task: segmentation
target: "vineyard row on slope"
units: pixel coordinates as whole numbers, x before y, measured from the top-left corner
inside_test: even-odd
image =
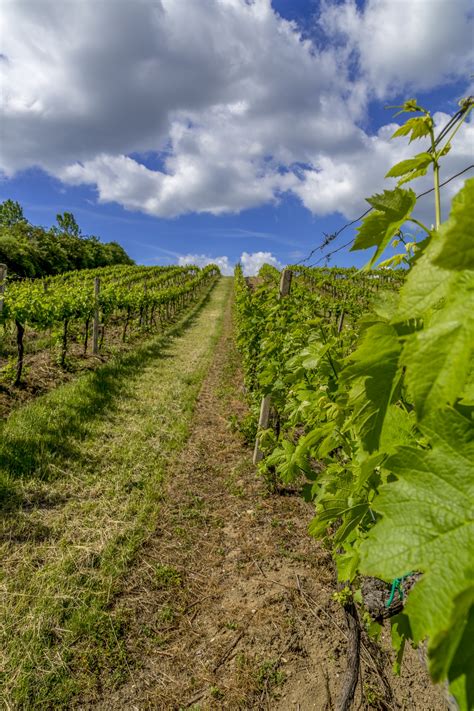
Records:
[[[468,180],[453,201],[449,219],[441,225],[438,188],[435,192],[435,228],[429,229],[412,215],[417,200],[414,191],[399,186],[433,169],[435,188],[439,185],[439,162],[449,149],[452,136],[436,141],[432,116],[411,99],[402,109],[415,114],[395,134],[430,139],[431,149],[393,167],[387,176],[400,178],[398,187],[373,196],[367,201],[374,209],[359,227],[354,249],[377,248],[366,271],[359,274],[297,269],[289,298],[279,299],[277,273],[267,266],[261,271],[260,285],[250,291],[239,267],[235,279],[240,347],[253,407],[255,428],[261,396],[272,397],[269,426],[257,434],[264,457],[259,467],[266,476],[289,482],[304,476],[303,494],[315,504],[316,514],[309,531],[330,545],[343,589],[341,600],[362,600],[360,587],[366,575],[390,582],[403,593],[402,579],[411,578],[413,585],[402,611],[391,619],[393,644],[401,656],[406,639],[417,645],[428,639],[429,670],[435,683],[447,679],[461,710],[474,709],[473,643],[474,635],[474,479],[474,372],[472,358],[474,342],[474,179]],[[398,247],[401,239],[404,250],[384,265],[406,264],[402,274],[390,272],[391,282],[372,268],[390,243]],[[419,233],[406,243],[400,229],[414,224]],[[386,288],[370,296],[385,281]]]
[[[119,266],[73,272],[56,277],[18,282],[6,282],[0,295],[0,320],[6,335],[14,329],[17,353],[14,384],[19,385],[22,377],[24,358],[24,337],[26,327],[38,333],[57,326],[62,327],[60,357],[61,366],[65,367],[69,337],[73,326],[82,324],[83,332],[84,355],[88,349],[90,327],[93,326],[93,352],[98,354],[108,324],[121,325],[123,342],[133,324],[141,328],[155,328],[176,318],[181,311],[196,300],[201,292],[218,276],[220,270],[212,264],[202,269],[193,266],[179,267],[147,267]]]

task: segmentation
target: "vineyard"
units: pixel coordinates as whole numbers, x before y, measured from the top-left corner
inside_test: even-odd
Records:
[[[134,333],[144,333],[161,328],[175,320],[182,311],[197,299],[202,290],[209,286],[218,275],[217,268],[210,266],[200,270],[196,267],[140,267],[119,265],[110,267],[70,272],[59,276],[33,280],[8,280],[6,267],[0,268],[0,318],[5,334],[2,344],[3,354],[10,357],[11,366],[6,370],[14,372],[13,382],[15,386],[21,385],[25,359],[25,342],[30,330],[36,351],[45,343],[44,333],[56,331],[56,337],[50,337],[48,341],[59,344],[57,355],[60,367],[65,368],[68,355],[68,346],[71,341],[82,344],[81,355],[86,356],[90,347],[93,355],[98,355],[105,343],[107,330],[114,332],[116,342],[123,343]]]
[[[255,284],[247,284],[238,268],[236,274],[238,337],[248,388],[253,398],[253,426],[258,428],[255,458],[262,473],[273,484],[304,480],[304,496],[315,505],[315,516],[308,530],[329,546],[337,566],[341,601],[357,616],[354,601],[364,602],[364,589],[373,577],[388,582],[386,601],[371,611],[370,630],[377,635],[381,619],[392,614],[392,638],[400,661],[407,639],[418,645],[428,638],[429,669],[435,682],[447,679],[461,709],[471,709],[474,704],[473,668],[474,592],[472,564],[474,552],[473,491],[474,449],[472,355],[474,344],[474,262],[472,258],[474,179],[468,180],[454,199],[448,221],[440,224],[439,160],[449,148],[449,135],[436,142],[430,115],[410,101],[403,108],[423,115],[408,120],[394,135],[432,136],[432,151],[400,163],[387,174],[400,178],[399,186],[434,167],[436,229],[426,227],[410,216],[416,204],[415,192],[398,187],[368,200],[373,210],[362,222],[353,249],[377,248],[365,272],[290,267],[279,287],[279,273],[266,266]],[[412,220],[422,232],[422,238],[409,244],[403,240],[404,252],[384,264],[405,262],[407,269],[401,272],[370,269],[393,239],[398,247],[401,227]]]
[[[307,266],[309,258],[280,270],[266,263],[254,277],[237,265],[233,278],[222,278],[216,266],[143,267],[121,264],[26,280],[0,264],[0,396],[12,400],[0,425],[0,495],[2,503],[1,664],[4,708],[245,709],[348,711],[355,709],[474,710],[474,369],[474,179],[467,179],[452,201],[447,220],[441,221],[440,164],[473,104],[470,99],[437,137],[431,114],[411,100],[400,108],[411,116],[394,135],[430,141],[429,149],[395,165],[386,176],[398,180],[397,187],[372,196],[351,248],[372,251],[365,269]],[[429,227],[418,218],[416,193],[403,184],[433,172],[434,225]],[[53,373],[50,387],[40,390],[40,359]],[[14,400],[25,391],[30,401]]]

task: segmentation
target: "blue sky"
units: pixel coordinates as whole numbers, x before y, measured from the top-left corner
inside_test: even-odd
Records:
[[[266,260],[279,264],[297,262],[329,234],[364,210],[364,198],[383,186],[383,176],[392,163],[411,154],[406,144],[390,142],[394,112],[383,108],[413,96],[436,113],[440,126],[457,107],[457,100],[471,91],[472,14],[465,0],[349,0],[318,2],[307,0],[201,0],[124,0],[120,2],[61,4],[51,0],[8,1],[5,6],[4,58],[1,62],[3,99],[0,151],[0,197],[19,200],[30,222],[50,226],[57,212],[73,211],[84,233],[119,242],[138,263],[162,264],[218,258],[226,271],[241,258],[249,273]],[[473,122],[464,127],[444,168],[446,177],[473,162]],[[362,266],[368,255],[344,250],[333,257],[332,264]],[[431,204],[426,198],[419,206],[424,218],[430,221]],[[346,231],[333,246],[347,242],[353,232]],[[459,181],[446,189],[446,201],[459,186]]]

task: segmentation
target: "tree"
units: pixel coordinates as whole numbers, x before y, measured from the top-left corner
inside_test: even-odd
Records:
[[[82,234],[81,230],[73,214],[69,212],[62,213],[58,213],[56,217],[58,228],[54,227],[53,229],[59,233],[61,233],[78,238],[80,238]]]
[[[117,242],[102,243],[98,237],[82,235],[82,232],[73,214],[69,212],[60,213],[56,216],[57,224],[49,229],[32,225],[24,218],[22,207],[18,202],[7,200],[0,204],[0,262],[6,264],[11,274],[33,278],[57,274],[67,271],[119,264],[134,264],[123,249]]]
[[[0,227],[10,227],[19,223],[26,223],[27,221],[24,216],[22,207],[18,202],[8,199],[0,204]]]

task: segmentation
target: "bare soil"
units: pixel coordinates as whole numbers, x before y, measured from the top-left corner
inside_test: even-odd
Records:
[[[123,620],[123,640],[127,655],[127,674],[116,679],[113,668],[103,674],[99,684],[73,703],[73,708],[110,710],[123,709],[269,709],[276,711],[337,710],[347,664],[347,629],[343,608],[332,598],[337,586],[330,555],[306,533],[313,510],[297,495],[269,494],[251,464],[251,450],[230,426],[231,414],[245,414],[242,381],[232,337],[231,308],[229,304],[222,338],[198,399],[191,435],[185,448],[170,467],[161,513],[155,530],[136,559],[113,606],[114,617]],[[380,648],[364,635],[359,678],[353,709],[406,709],[412,711],[443,711],[447,706],[441,689],[432,686],[417,652],[407,651],[401,678],[392,676],[393,655],[389,650],[389,628],[385,628]]]

